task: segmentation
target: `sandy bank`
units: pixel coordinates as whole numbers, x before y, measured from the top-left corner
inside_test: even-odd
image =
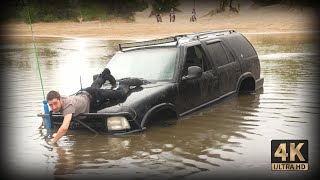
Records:
[[[131,23],[121,21],[105,22],[95,21],[79,23],[75,22],[40,23],[33,24],[34,35],[48,37],[80,37],[106,39],[146,39],[167,36],[184,33],[213,30],[232,29],[244,33],[258,33],[281,32],[316,31],[316,24],[318,19],[312,9],[291,9],[280,5],[261,8],[252,7],[248,5],[243,7],[239,14],[225,13],[213,16],[204,16],[212,9],[206,6],[197,8],[198,22],[189,22],[190,14],[188,6],[180,6],[181,12],[176,12],[176,22],[170,24],[168,14],[163,14],[163,23],[157,23],[154,17],[149,17],[150,9],[141,12],[137,12],[135,17],[136,21]],[[22,23],[11,23],[1,25],[1,36],[30,36],[31,34],[29,25]]]

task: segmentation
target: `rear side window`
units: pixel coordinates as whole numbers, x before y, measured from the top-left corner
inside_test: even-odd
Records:
[[[229,45],[235,52],[237,56],[237,57],[248,58],[256,55],[256,53],[253,47],[249,41],[243,36],[242,35],[238,35],[234,34],[236,35],[231,35],[227,38],[225,40]]]
[[[229,60],[227,55],[221,43],[219,42],[215,42],[207,45],[209,49],[209,53],[215,65],[219,67],[229,63]]]

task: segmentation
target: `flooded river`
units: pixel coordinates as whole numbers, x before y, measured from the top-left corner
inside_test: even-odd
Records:
[[[152,179],[182,178],[189,179],[224,177],[256,177],[272,178],[279,177],[296,178],[307,177],[319,170],[319,141],[318,137],[319,105],[318,97],[319,89],[319,56],[316,45],[319,35],[304,33],[281,34],[245,34],[257,50],[261,63],[262,75],[265,79],[264,88],[253,94],[234,97],[181,118],[175,124],[168,126],[155,126],[143,132],[130,135],[120,136],[96,135],[89,131],[70,130],[59,142],[57,146],[48,145],[46,141],[46,129],[39,129],[42,119],[36,116],[43,111],[43,96],[31,37],[12,38],[2,42],[0,52],[2,70],[1,85],[1,154],[3,174],[10,177],[25,178],[41,177],[50,179],[57,178],[115,178],[120,177]],[[92,81],[92,75],[100,72],[108,61],[117,50],[119,41],[111,41],[80,38],[76,39],[36,38],[43,83],[45,93],[52,89],[59,90],[62,95],[72,94],[80,89],[80,75],[83,87],[89,86]],[[271,140],[278,139],[309,140],[309,171],[271,171]]]

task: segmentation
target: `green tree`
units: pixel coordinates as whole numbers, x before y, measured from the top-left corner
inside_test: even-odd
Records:
[[[290,8],[296,8],[313,7],[317,7],[317,1],[315,0],[307,0],[303,1],[295,0],[252,0],[253,3],[258,5],[265,6],[273,5],[278,4],[288,6]]]
[[[110,0],[106,1],[102,0],[45,0],[47,1],[39,0],[16,0],[14,1],[10,1],[10,3],[5,3],[5,8],[1,7],[4,9],[11,9],[5,12],[5,16],[2,16],[1,20],[6,19],[18,19],[23,21],[27,23],[29,18],[28,15],[28,9],[30,10],[30,14],[32,18],[32,22],[41,22],[66,21],[76,21],[80,15],[84,20],[107,20],[111,18],[122,18],[130,20],[134,20],[134,12],[143,10],[147,7],[147,3],[143,0]]]

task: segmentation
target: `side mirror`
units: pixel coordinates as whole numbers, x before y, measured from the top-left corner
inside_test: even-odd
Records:
[[[187,76],[183,76],[182,79],[183,80],[187,80],[199,78],[202,76],[203,72],[203,70],[198,66],[190,66],[188,69],[188,74]]]

